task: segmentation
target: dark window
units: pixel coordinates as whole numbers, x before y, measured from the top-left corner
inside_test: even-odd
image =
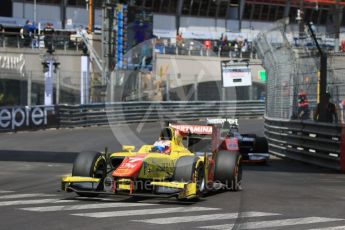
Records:
[[[153,1],[155,0],[145,0],[145,7],[150,8],[154,7],[153,6]]]
[[[188,0],[184,1],[183,0],[182,13],[184,15],[189,15],[189,13],[191,1],[186,1]]]
[[[169,13],[176,14],[177,6],[177,1],[175,0],[171,0],[169,9]]]
[[[209,6],[208,16],[211,17],[215,17],[216,15],[217,5],[215,1],[211,1],[210,8]]]
[[[153,11],[154,12],[159,12],[160,8],[160,0],[154,0]]]
[[[80,6],[85,7],[87,4],[85,0],[67,0],[67,4],[71,6]],[[93,1],[94,6],[98,8],[101,7],[102,7],[102,1]],[[50,2],[48,3],[52,3],[54,2],[52,1],[47,1],[37,0],[37,2],[41,1],[46,3]],[[61,0],[59,2],[59,0],[55,2],[54,3],[57,4],[61,4]]]
[[[207,0],[201,0],[201,5],[200,14],[198,15],[203,16],[207,16],[207,12],[209,1]]]
[[[290,20],[291,18],[291,22],[296,22],[297,12],[297,8],[295,7],[291,7],[290,9],[289,16]]]
[[[284,13],[285,7],[281,6],[277,7],[277,17],[274,19],[277,20],[282,19],[284,17]]]
[[[311,21],[315,24],[317,24],[319,15],[319,10],[314,10],[316,9],[312,10]]]
[[[320,23],[321,24],[326,24],[327,20],[327,16],[328,12],[327,10],[322,10],[321,14]]]
[[[167,13],[169,10],[169,6],[170,0],[161,0],[161,5],[162,3],[161,8],[161,12],[163,13]]]
[[[260,14],[262,5],[258,4],[257,4],[254,6],[253,19],[257,19],[256,20],[260,19]]]
[[[60,0],[36,0],[37,3],[41,3],[54,4],[59,4],[60,2]],[[34,0],[25,0],[25,2],[34,2]]]
[[[305,22],[310,22],[312,17],[312,10],[310,9],[305,9],[304,12],[305,12],[304,17]]]
[[[276,20],[275,16],[276,18],[276,13],[279,7],[277,6],[276,6],[273,5],[269,7],[269,11],[267,19],[270,21],[274,21]]]
[[[260,16],[259,16],[261,20],[267,20],[269,12],[269,6],[267,5],[263,5],[262,7],[262,11]]]
[[[143,6],[143,0],[135,0],[135,3],[133,3],[137,6]],[[100,0],[99,2],[101,2]]]
[[[251,12],[253,7],[253,4],[247,4],[249,3],[245,4],[245,6],[243,14],[243,19],[250,19]]]
[[[219,10],[218,15],[219,18],[225,18],[226,16],[228,2],[222,2],[224,1],[220,2]]]
[[[12,0],[3,0],[1,4],[0,11],[0,16],[11,17],[12,17]]]
[[[196,16],[197,16],[199,12],[200,2],[201,1],[195,0],[190,3],[192,3],[191,10],[191,15]]]

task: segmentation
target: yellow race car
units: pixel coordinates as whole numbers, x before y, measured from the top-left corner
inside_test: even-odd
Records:
[[[177,197],[179,199],[194,199],[211,190],[220,189],[239,190],[242,176],[241,161],[241,156],[238,149],[230,150],[221,150],[222,143],[219,143],[220,129],[216,126],[185,125],[183,126],[174,125],[162,129],[158,140],[152,145],[144,145],[136,152],[134,146],[123,146],[123,151],[113,153],[83,152],[78,155],[74,163],[71,176],[62,177],[62,190],[69,192],[75,192],[82,196],[96,196],[100,194],[116,195],[145,196]],[[190,145],[189,141],[204,143],[202,151],[192,152],[182,144]],[[236,140],[232,143],[236,145]]]

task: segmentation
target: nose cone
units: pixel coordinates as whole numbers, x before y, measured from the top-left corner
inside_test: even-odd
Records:
[[[145,158],[146,154],[142,154],[134,157],[126,157],[117,169],[113,172],[112,176],[115,177],[136,177],[138,174],[140,170],[143,163],[143,159]]]

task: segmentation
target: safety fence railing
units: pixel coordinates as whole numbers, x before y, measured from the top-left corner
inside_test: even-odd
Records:
[[[288,120],[277,119],[265,117],[265,135],[269,143],[269,152],[274,155],[291,159],[324,167],[338,170],[345,171],[345,125],[325,123],[319,123],[312,121]]]
[[[35,32],[35,33],[26,34],[15,32],[0,32],[0,48],[16,48],[47,49],[51,47],[56,50],[73,51],[80,51],[87,52],[86,48],[91,48],[84,45],[85,39],[84,39],[81,31],[56,31],[53,33],[47,34]],[[215,40],[213,41],[207,40],[213,45],[206,45],[204,44],[206,40],[202,40],[187,39],[183,41],[181,45],[168,42],[163,43],[162,40],[171,40],[169,39],[155,39],[154,44],[154,52],[162,54],[173,55],[198,56],[209,56],[235,58],[256,58],[256,50],[252,45],[245,48],[241,45],[231,45],[229,41],[229,45],[223,46],[220,45],[220,41]]]
[[[45,35],[36,33],[28,34],[24,34],[16,32],[0,32],[0,47],[7,48],[17,48],[46,49],[52,47],[57,50],[64,50],[77,51],[85,49],[83,40],[80,34],[78,34],[75,32],[67,31],[69,32],[57,32],[54,34]]]
[[[265,109],[264,102],[260,101],[215,101],[179,102],[130,102],[122,103],[100,104],[86,105],[68,106],[60,105],[55,108],[59,111],[56,111],[59,122],[59,127],[68,127],[89,126],[128,123],[137,123],[146,122],[180,120],[180,121],[189,120],[196,120],[209,117],[235,117],[240,118],[263,117]]]

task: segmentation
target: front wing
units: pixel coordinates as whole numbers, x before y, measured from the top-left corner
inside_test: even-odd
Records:
[[[84,177],[66,176],[61,179],[61,190],[68,192],[76,192],[80,194],[84,193],[91,194],[120,195],[138,196],[159,197],[176,197],[179,199],[192,199],[197,197],[197,192],[196,183],[190,182],[180,182],[158,181],[149,182],[152,187],[152,191],[145,191],[137,192],[131,184],[133,182],[129,179],[120,179],[116,184],[115,183],[109,191],[104,189],[100,190],[97,188],[104,187],[99,184],[104,182],[101,179],[89,177]]]

